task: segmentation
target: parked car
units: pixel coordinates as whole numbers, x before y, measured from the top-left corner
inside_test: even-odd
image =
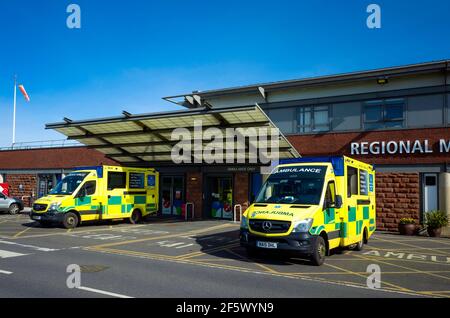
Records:
[[[0,193],[0,212],[7,212],[12,215],[16,214],[23,210],[24,209],[24,205],[21,199],[13,198],[9,197],[2,193]]]

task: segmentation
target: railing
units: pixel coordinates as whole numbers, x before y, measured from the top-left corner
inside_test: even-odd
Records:
[[[83,146],[83,144],[73,140],[69,140],[66,139],[62,140],[53,140],[39,141],[23,142],[19,142],[12,145],[8,147],[0,147],[0,151],[15,150],[36,149],[47,148],[51,148],[70,147]]]
[[[191,219],[193,220],[195,216],[195,206],[193,202],[187,202],[185,206],[185,221],[189,220],[188,219],[188,211],[189,211],[188,207],[191,206],[192,206],[191,212],[192,210],[192,215]]]

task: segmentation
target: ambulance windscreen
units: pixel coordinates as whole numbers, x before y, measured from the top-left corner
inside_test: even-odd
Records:
[[[264,184],[255,202],[256,203],[300,204],[311,205],[318,205],[320,201],[324,182],[324,178],[327,167],[325,166],[292,166],[290,167],[283,167],[278,169],[272,173]]]
[[[68,175],[63,179],[51,190],[49,194],[54,195],[70,195],[75,191],[85,178],[88,174],[89,173],[83,172],[76,172]]]

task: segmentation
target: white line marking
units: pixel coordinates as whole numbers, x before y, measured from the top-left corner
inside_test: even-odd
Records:
[[[22,247],[27,248],[33,249],[39,251],[48,252],[57,251],[60,249],[56,249],[40,247],[32,245],[27,245],[14,242],[7,241],[3,240],[0,240],[0,244],[2,244],[13,245]]]
[[[81,286],[76,288],[79,289],[91,292],[97,293],[114,297],[121,298],[135,298],[133,297],[132,297],[115,293],[110,292],[92,288]]]
[[[0,274],[3,274],[10,275],[14,273],[12,272],[2,270],[0,270]]]
[[[28,255],[26,254],[25,254],[13,252],[8,251],[4,250],[0,250],[0,258],[9,258],[23,256]]]

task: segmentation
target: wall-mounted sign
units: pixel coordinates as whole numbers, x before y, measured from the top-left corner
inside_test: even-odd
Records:
[[[363,155],[406,154],[429,154],[437,152],[440,153],[450,153],[450,140],[441,139],[434,144],[427,139],[425,140],[411,140],[389,141],[358,142],[351,143],[351,155]]]

